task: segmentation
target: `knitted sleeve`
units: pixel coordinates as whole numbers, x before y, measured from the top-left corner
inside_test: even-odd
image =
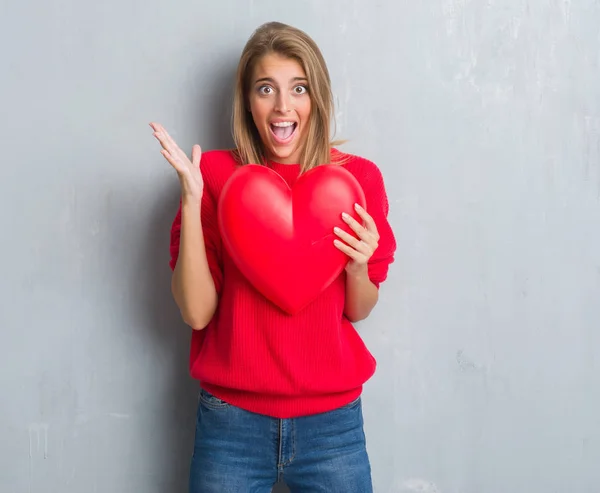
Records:
[[[217,293],[220,293],[223,279],[223,275],[221,251],[221,243],[218,226],[217,217],[217,200],[212,186],[212,181],[210,162],[205,158],[206,154],[202,154],[200,166],[203,177],[204,187],[201,205],[201,220],[206,253],[209,267]],[[181,201],[180,199],[179,207],[171,227],[170,240],[170,260],[169,264],[172,270],[174,270],[178,259],[180,242],[181,226]]]
[[[396,247],[396,240],[391,227],[388,221],[389,203],[387,194],[382,174],[378,167],[374,163],[367,162],[365,173],[365,177],[362,184],[366,199],[367,211],[373,219],[376,225],[380,238],[378,246],[368,263],[368,271],[371,282],[379,288],[380,284],[386,280],[390,264],[393,263]]]

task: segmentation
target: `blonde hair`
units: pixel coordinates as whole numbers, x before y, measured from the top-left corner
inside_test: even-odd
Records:
[[[236,149],[237,158],[240,164],[266,164],[266,159],[264,147],[249,110],[248,97],[251,84],[251,78],[256,64],[264,55],[275,54],[296,60],[306,73],[311,101],[311,109],[307,133],[300,157],[301,172],[331,162],[331,148],[340,142],[330,142],[330,128],[333,121],[335,125],[333,97],[329,72],[321,52],[315,42],[304,32],[291,26],[278,22],[270,22],[260,26],[252,35],[245,46],[240,59],[237,71],[232,116],[232,131]]]

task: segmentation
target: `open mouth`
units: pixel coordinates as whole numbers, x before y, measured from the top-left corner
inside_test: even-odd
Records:
[[[290,142],[293,138],[296,132],[298,126],[297,122],[287,121],[289,122],[279,122],[271,123],[270,126],[271,133],[275,141],[279,144],[286,144]]]

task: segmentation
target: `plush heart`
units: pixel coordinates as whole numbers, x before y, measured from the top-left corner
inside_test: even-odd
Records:
[[[291,189],[279,174],[265,166],[251,164],[239,167],[226,183],[221,193],[218,206],[218,219],[223,243],[237,267],[261,294],[289,314],[297,313],[317,297],[341,274],[349,258],[335,247],[333,228],[337,226],[355,235],[341,218],[342,211],[362,222],[354,208],[355,203],[366,206],[364,193],[360,185],[351,173],[341,166],[333,165],[318,166],[301,175]]]

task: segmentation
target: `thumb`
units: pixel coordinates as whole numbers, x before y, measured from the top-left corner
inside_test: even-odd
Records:
[[[195,167],[199,167],[200,160],[201,156],[201,147],[198,145],[194,145],[192,149],[192,163]]]

